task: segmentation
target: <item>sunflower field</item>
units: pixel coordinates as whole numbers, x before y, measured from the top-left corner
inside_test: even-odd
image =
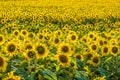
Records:
[[[0,3],[0,80],[120,80],[120,0],[1,0]]]

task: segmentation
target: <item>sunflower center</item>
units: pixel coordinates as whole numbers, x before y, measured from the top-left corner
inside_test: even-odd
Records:
[[[39,35],[39,39],[42,39],[43,37],[43,35]]]
[[[17,30],[14,34],[15,35],[17,36],[18,34]]]
[[[98,63],[99,61],[98,57],[94,57],[93,60],[94,63]]]
[[[91,58],[93,55],[89,53],[87,55],[87,59],[91,59]]]
[[[0,35],[0,43],[3,39]]]
[[[69,50],[68,46],[63,46],[62,49],[63,52],[68,52]]]
[[[75,40],[76,38],[75,34],[74,36],[73,34],[71,37],[72,40]]]
[[[6,79],[9,80],[16,80],[12,78],[8,78],[10,79]]]
[[[27,34],[26,31],[21,32],[24,34],[22,35],[26,35]]]
[[[67,56],[63,55],[60,55],[59,58],[62,63],[67,63],[68,61],[68,60]]]
[[[59,44],[59,39],[57,37],[55,40],[56,45],[58,42]]]
[[[60,32],[58,32],[58,35],[60,35]]]
[[[116,54],[118,52],[118,48],[116,47],[112,47],[112,52]]]
[[[104,41],[100,40],[100,44],[102,47],[103,43],[103,42]]]
[[[106,53],[108,52],[108,48],[106,47],[104,47],[103,52]]]
[[[85,39],[82,40],[86,43],[88,41]]]
[[[32,45],[27,45],[26,47],[26,51],[28,49],[32,49]]]
[[[88,36],[91,38],[93,38],[93,35],[91,34]]]
[[[2,57],[0,57],[0,66],[3,66],[4,62]]]
[[[8,51],[13,52],[14,52],[16,47],[14,46],[16,45],[12,44],[8,46]]]
[[[80,57],[82,56],[78,55],[75,57],[80,60],[82,58]]]
[[[28,53],[28,57],[33,58],[35,54],[33,53],[35,52],[29,51]]]
[[[44,54],[45,50],[43,46],[39,46],[38,45],[37,50],[39,54]]]
[[[96,50],[97,48],[97,46],[96,45],[92,45],[92,50]]]
[[[27,36],[29,36],[29,38],[33,38],[33,34],[31,33]]]

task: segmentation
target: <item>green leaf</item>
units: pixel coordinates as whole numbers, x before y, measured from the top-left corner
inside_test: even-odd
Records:
[[[57,80],[57,78],[56,74],[50,71],[51,70],[47,70],[43,72],[44,79],[45,78],[48,80]]]

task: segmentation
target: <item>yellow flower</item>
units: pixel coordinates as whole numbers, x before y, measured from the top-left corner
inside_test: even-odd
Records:
[[[34,49],[34,46],[32,42],[29,42],[25,44],[24,43],[23,50],[27,50]]]
[[[84,59],[83,55],[79,53],[78,53],[74,55],[78,60],[83,61]]]
[[[98,45],[96,42],[92,42],[88,45],[89,47],[91,52],[97,52],[99,46]]]
[[[89,60],[93,57],[94,54],[93,54],[89,52],[86,52],[83,54],[86,59]]]
[[[15,76],[13,71],[12,71],[8,73],[8,77],[1,79],[4,80],[21,80],[21,77],[19,76]]]
[[[117,56],[119,52],[119,47],[116,45],[111,45],[110,48],[111,50],[110,51],[113,56]]]
[[[8,56],[12,56],[16,53],[17,49],[17,44],[15,42],[11,41],[7,43],[6,46],[5,50],[7,53],[8,54],[10,55]]]
[[[4,57],[0,55],[0,71],[5,72],[6,70],[7,64],[8,66],[7,61],[8,61],[7,58]]]
[[[54,35],[61,38],[63,36],[63,32],[59,29],[55,31],[54,30]]]
[[[0,34],[0,45],[4,44],[5,40],[5,37],[4,39],[3,35]]]
[[[46,56],[47,58],[47,56],[49,52],[49,51],[45,44],[38,44],[35,46],[35,50],[37,54],[37,58],[43,58],[43,60]]]
[[[70,33],[67,37],[67,41],[69,41],[71,43],[76,43],[78,40],[78,35],[75,33],[71,34]]]
[[[53,37],[52,42],[52,44],[56,47],[58,47],[61,41],[61,39],[57,37]]]
[[[28,35],[28,34],[27,30],[21,30],[21,35],[25,37],[29,36]]]
[[[97,77],[94,79],[92,80],[106,80],[105,77],[105,76],[101,77]]]
[[[20,33],[19,30],[14,30],[12,34],[13,37],[17,37],[18,38]]]
[[[86,73],[88,76],[91,72],[88,66],[84,66],[85,71],[86,69]]]
[[[102,56],[104,56],[109,55],[110,49],[108,45],[104,45],[102,48]]]
[[[70,66],[70,61],[71,61],[70,57],[64,54],[57,54],[56,57],[56,59],[60,64],[61,65],[64,67],[66,67]]]
[[[42,41],[44,38],[44,34],[42,33],[38,33],[37,36],[38,41]]]
[[[68,55],[72,55],[71,49],[71,45],[68,43],[62,42],[64,43],[61,43],[58,47],[58,52],[57,53]]]
[[[33,32],[29,32],[28,34],[28,38],[31,39],[32,39],[36,36],[35,35]]]
[[[96,66],[100,65],[100,58],[99,54],[93,54],[95,55],[91,58],[92,59],[87,61],[88,63],[94,65],[92,66]]]
[[[34,58],[36,58],[36,51],[32,50],[26,50],[24,54],[27,59],[30,60]]]

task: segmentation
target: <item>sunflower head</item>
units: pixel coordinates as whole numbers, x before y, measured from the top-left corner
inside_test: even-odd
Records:
[[[13,36],[18,37],[19,35],[19,30],[14,30],[12,34]]]
[[[28,38],[33,39],[35,35],[33,32],[29,32],[28,34]]]
[[[29,60],[30,60],[36,57],[36,52],[33,50],[27,50],[25,53],[25,57]]]
[[[98,44],[94,42],[93,43],[91,42],[88,46],[91,48],[89,49],[93,52],[96,52],[98,49]],[[90,45],[91,46],[89,46],[89,45]]]
[[[13,71],[9,72],[7,77],[6,77],[1,80],[21,80],[21,77],[19,76],[15,76]]]
[[[49,51],[45,44],[39,44],[35,46],[35,50],[38,56],[38,58],[43,58],[47,57],[47,56],[49,52]]]
[[[7,58],[6,58],[2,56],[0,56],[0,71],[5,72],[6,70],[7,64],[7,60],[8,62]]]
[[[57,60],[60,64],[61,65],[64,67],[66,67],[70,65],[70,57],[64,54],[57,54],[57,59],[56,57]]]
[[[71,53],[71,45],[68,43],[62,43],[62,45],[61,43],[59,47],[58,45],[58,53],[69,55],[71,55],[72,51]]]
[[[89,52],[87,52],[83,54],[86,58],[88,60],[90,60],[93,56],[93,54]]]
[[[113,45],[112,47],[111,45],[111,53],[115,56],[118,54],[119,50],[118,46]]]
[[[4,35],[0,35],[0,45],[2,45],[5,41],[4,37],[2,36]]]
[[[17,49],[17,46],[15,42],[9,42],[6,46],[6,50],[9,55],[10,53],[10,56],[12,56],[16,53]]]
[[[27,30],[21,30],[21,34],[24,36],[27,36],[28,34]]]
[[[24,47],[24,50],[29,50],[34,48],[35,47],[31,44],[33,43],[28,42],[30,43],[26,43]]]
[[[82,54],[77,54],[75,55],[76,59],[77,59],[81,61],[83,61],[83,59],[84,59]]]
[[[69,34],[67,38],[68,41],[73,42],[77,42],[78,38],[78,35],[74,32],[73,34]]]
[[[100,56],[97,54],[96,54],[90,59],[92,60],[88,60],[88,63],[93,65],[94,66],[98,66],[100,63]]]
[[[103,57],[104,55],[108,55],[109,53],[109,47],[106,45],[102,47],[102,53]]]
[[[43,40],[44,36],[43,33],[38,33],[37,36],[38,40],[41,40],[39,41]]]
[[[52,39],[52,43],[55,47],[59,46],[59,44],[61,41],[61,39],[57,37],[56,37]]]
[[[61,36],[63,35],[61,30],[59,29],[53,33],[55,33],[55,36],[59,37],[63,37]]]

